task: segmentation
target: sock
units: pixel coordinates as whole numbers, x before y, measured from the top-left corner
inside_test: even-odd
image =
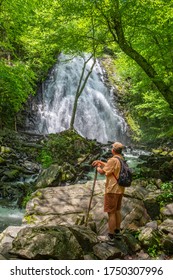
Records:
[[[112,240],[114,237],[114,235],[110,233],[108,233],[108,235]]]

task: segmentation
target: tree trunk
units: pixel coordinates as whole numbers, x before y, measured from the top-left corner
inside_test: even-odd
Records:
[[[75,97],[73,108],[71,120],[70,125],[70,129],[73,130],[74,128],[74,124],[76,113],[78,100],[84,89],[90,75],[91,74],[96,61],[95,57],[92,64],[92,65],[89,71],[88,72],[87,76],[85,77],[84,81],[82,81],[84,76],[86,66],[89,60],[92,59],[93,55],[91,55],[84,63],[82,70],[82,71],[79,82]]]
[[[168,103],[171,109],[173,109],[173,89],[167,85],[166,84],[157,73],[150,63],[145,59],[142,55],[132,48],[126,39],[124,34],[119,7],[119,0],[115,0],[114,5],[114,11],[113,11],[111,20],[110,20],[106,17],[105,16],[108,26],[109,30],[113,36],[114,40],[119,46],[123,52],[133,59],[145,72],[152,81],[164,98]]]

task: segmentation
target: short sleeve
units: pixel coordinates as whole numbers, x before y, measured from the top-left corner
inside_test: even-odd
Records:
[[[106,176],[108,176],[112,174],[115,170],[118,163],[118,159],[112,158],[108,160],[103,169],[103,172],[104,170]]]

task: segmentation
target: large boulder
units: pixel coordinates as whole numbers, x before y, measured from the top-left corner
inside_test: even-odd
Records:
[[[158,198],[161,194],[163,192],[159,189],[158,189],[154,191],[148,191],[148,192],[144,199],[144,204],[147,211],[147,212],[151,218],[152,220],[156,220],[160,218],[160,204],[158,200]]]
[[[93,182],[90,181],[85,184],[77,184],[73,185],[44,188],[38,190],[32,194],[31,200],[27,203],[25,216],[23,222],[24,224],[37,225],[48,225],[54,226],[58,224],[67,225],[84,224],[86,220],[89,204],[93,186]],[[133,187],[127,189],[122,203],[122,228],[137,228],[143,225],[150,220],[150,218],[146,211],[142,200],[146,192],[140,188],[133,189]],[[89,214],[89,225],[93,222],[96,224],[96,230],[98,234],[105,234],[107,231],[107,213],[103,213],[104,185],[104,180],[100,180],[96,182],[93,197]]]
[[[61,166],[60,166],[57,164],[53,164],[49,167],[47,169],[43,169],[41,173],[40,173],[36,182],[35,188],[38,189],[38,188],[42,188],[54,186],[57,186],[63,183],[63,182],[67,182],[68,180],[72,180],[76,174],[74,167],[71,165],[66,163]]]
[[[9,251],[12,249],[12,243],[14,239],[14,237],[15,239],[18,233],[22,228],[21,226],[10,226],[6,228],[0,235],[0,253],[3,255],[8,256]]]
[[[21,230],[16,237],[13,242],[13,246],[10,252],[25,259],[56,259],[60,260],[64,259],[69,260],[79,259],[83,259],[84,257],[82,248],[77,240],[69,228],[62,226],[57,226],[55,227],[27,227]]]
[[[158,228],[159,228],[159,230],[164,232],[165,233],[169,233],[173,234],[173,219],[167,219],[165,220],[160,224]]]
[[[160,214],[161,212],[162,217],[166,219],[167,218],[173,219],[173,203],[171,203],[166,205],[160,209]]]

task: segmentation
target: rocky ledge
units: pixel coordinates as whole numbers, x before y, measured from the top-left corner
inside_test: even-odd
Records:
[[[0,253],[2,259],[102,259],[149,259],[156,258],[163,259],[172,258],[173,254],[173,203],[160,207],[157,199],[161,192],[158,182],[155,182],[155,188],[143,181],[135,180],[130,188],[126,188],[125,195],[123,199],[122,216],[122,238],[115,241],[114,247],[105,241],[105,237],[107,230],[107,216],[103,211],[103,203],[104,181],[102,180],[96,183],[91,209],[89,213],[89,218],[87,226],[85,225],[88,207],[93,185],[92,181],[82,184],[75,184],[75,185],[41,188],[35,191],[27,205],[22,227],[9,227],[0,234]]]

